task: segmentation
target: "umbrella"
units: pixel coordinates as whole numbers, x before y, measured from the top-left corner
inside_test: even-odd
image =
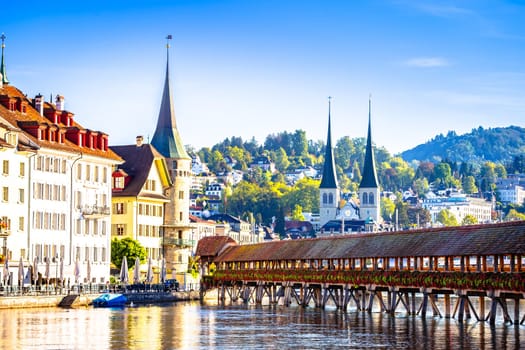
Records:
[[[140,281],[140,259],[137,257],[136,256],[135,263],[133,277],[133,282],[135,283],[139,283]]]
[[[161,283],[164,283],[166,279],[166,261],[164,257],[163,257],[161,261],[161,266],[160,277]]]
[[[91,280],[91,265],[89,260],[88,259],[87,266],[87,280],[89,284]]]
[[[78,283],[80,278],[80,263],[78,257],[75,263],[74,270],[75,283]]]
[[[64,263],[63,258],[60,258],[60,263],[59,272],[60,276],[59,277],[61,282],[61,286],[65,285],[63,284],[64,274]]]
[[[6,257],[3,269],[3,277],[4,285],[7,285],[9,277],[9,267],[8,258]]]
[[[45,275],[44,273],[47,283],[48,284],[49,284],[50,270],[50,258],[48,257],[46,257],[45,271]]]
[[[124,256],[122,262],[120,273],[120,278],[121,282],[125,284],[128,283],[129,279],[128,272],[128,267],[127,258],[128,257]]]
[[[146,278],[146,282],[151,283],[153,279],[152,261],[151,257],[149,257],[148,260],[147,273]]]
[[[24,266],[22,257],[20,257],[19,265],[18,270],[18,278],[20,282],[19,284],[21,288],[23,285],[23,283],[25,275],[24,270]]]
[[[37,255],[34,259],[33,266],[33,280],[35,285],[37,284],[38,280],[38,257]]]

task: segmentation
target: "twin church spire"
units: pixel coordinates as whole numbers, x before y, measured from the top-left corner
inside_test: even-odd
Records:
[[[371,99],[369,99],[369,107],[368,130],[364,164],[362,173],[362,177],[359,189],[359,198],[360,202],[359,215],[360,219],[368,222],[380,222],[379,190],[372,139],[371,122]],[[332,145],[331,126],[331,97],[329,97],[328,130],[325,154],[325,160],[320,188],[320,222],[321,226],[336,218],[341,209],[339,199],[340,193],[337,180],[335,162]]]

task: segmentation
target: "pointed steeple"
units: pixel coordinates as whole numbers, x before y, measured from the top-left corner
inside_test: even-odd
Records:
[[[329,102],[328,125],[328,131],[324,162],[322,179],[321,181],[320,188],[338,188],[338,186],[335,169],[335,163],[332,146],[331,133],[331,97],[329,97]]]
[[[377,175],[375,165],[375,160],[372,143],[371,122],[371,98],[369,98],[369,112],[368,131],[366,148],[362,179],[360,184],[360,188],[377,188],[378,184]]]
[[[1,45],[1,55],[0,72],[3,85],[4,84],[9,84],[9,82],[6,73],[6,69],[4,59],[4,51],[5,45],[4,40],[5,42],[6,37],[4,33],[1,34],[0,38],[2,42]]]
[[[164,157],[178,159],[191,159],[188,155],[185,149],[177,128],[175,115],[170,88],[169,73],[169,41],[173,38],[169,34],[167,37],[168,42],[166,46],[167,52],[166,74],[163,92],[157,125],[151,143]]]

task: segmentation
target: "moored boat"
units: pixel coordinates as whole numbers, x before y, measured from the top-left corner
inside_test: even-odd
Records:
[[[98,307],[110,307],[123,306],[125,305],[127,301],[127,297],[126,296],[122,294],[110,293],[104,293],[92,301],[93,306]]]

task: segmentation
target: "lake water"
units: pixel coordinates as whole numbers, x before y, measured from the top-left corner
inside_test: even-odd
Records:
[[[516,349],[525,348],[525,327],[499,323],[493,328],[487,323],[470,321],[462,325],[453,319],[425,318],[398,315],[394,317],[377,312],[371,313],[330,309],[324,310],[294,306],[289,307],[274,305],[270,306],[238,305],[220,306],[214,303],[183,302],[174,304],[117,308],[83,308],[65,309],[57,308],[0,310],[0,349],[222,349],[477,349]]]

